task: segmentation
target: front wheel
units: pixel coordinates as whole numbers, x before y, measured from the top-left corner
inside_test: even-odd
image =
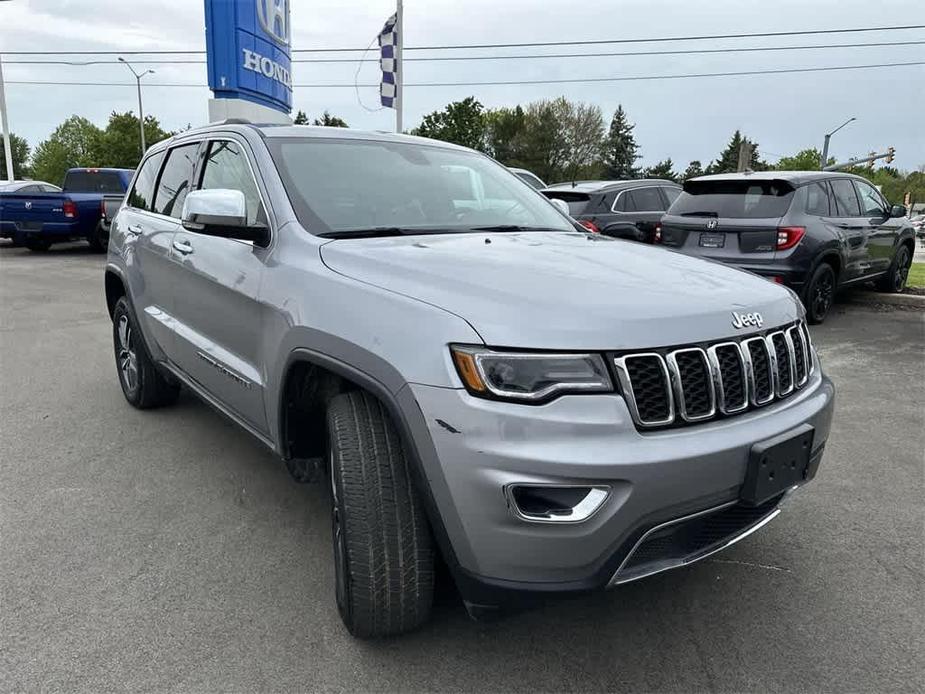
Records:
[[[823,262],[816,268],[807,284],[804,297],[804,303],[807,313],[807,319],[810,324],[818,324],[824,321],[834,301],[836,285],[836,277],[834,269],[827,263]]]
[[[894,293],[901,293],[905,289],[912,260],[912,256],[907,246],[903,245],[898,249],[888,272],[877,284],[879,291]]]
[[[399,436],[388,414],[380,402],[368,393],[357,391],[334,396],[328,407],[329,458],[332,493],[332,528],[335,569],[336,601],[341,618],[352,635],[362,638],[382,637],[403,633],[416,628],[428,619],[432,605],[434,576],[434,550],[425,514],[410,478],[407,459]]]

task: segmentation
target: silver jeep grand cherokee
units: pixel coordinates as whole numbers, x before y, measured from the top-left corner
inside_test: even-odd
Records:
[[[258,126],[228,122],[181,134],[148,150],[112,229],[105,283],[121,387],[128,402],[141,409],[170,404],[184,385],[277,452],[300,481],[323,479],[331,486],[336,604],[349,631],[364,638],[404,632],[422,623],[430,612],[436,561],[444,560],[471,614],[478,616],[551,596],[614,586],[700,559],[746,536],[775,517],[785,496],[815,475],[829,430],[834,396],[805,328],[801,304],[792,292],[751,274],[660,249],[589,234],[495,161],[467,149],[424,139],[339,129]]]

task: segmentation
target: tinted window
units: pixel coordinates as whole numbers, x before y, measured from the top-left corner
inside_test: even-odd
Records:
[[[691,180],[684,183],[683,191],[672,206],[671,214],[683,216],[716,216],[721,218],[746,219],[774,218],[783,216],[789,208],[795,190],[787,181],[735,179],[737,180]]]
[[[164,152],[158,152],[144,161],[138,174],[131,192],[128,197],[128,205],[137,209],[152,211],[154,188],[160,166],[164,156]]]
[[[111,194],[122,194],[125,190],[120,174],[113,172],[88,170],[67,173],[64,184],[64,190],[68,192],[81,192]]]
[[[514,172],[519,178],[535,189],[539,190],[545,187],[542,181],[534,175],[529,173],[523,172]]]
[[[154,211],[160,214],[179,218],[182,211],[183,203],[188,192],[199,144],[195,143],[174,148],[169,151],[158,185],[154,203]]]
[[[826,216],[830,215],[830,204],[827,186],[822,183],[811,183],[807,188],[807,192],[806,213],[810,215],[822,216]]]
[[[310,139],[268,138],[268,144],[297,213],[306,227],[319,227],[318,219],[332,230],[345,231],[384,226],[396,226],[413,230],[470,231],[475,227],[509,225],[568,231],[574,228],[554,208],[539,198],[533,190],[502,166],[480,154],[426,144],[364,140],[347,141]]]
[[[241,191],[245,195],[248,225],[266,224],[266,219],[258,189],[245,156],[237,144],[230,141],[215,141],[210,144],[200,187],[202,189],[229,189]]]
[[[624,193],[623,197],[627,198],[626,207],[626,211],[665,211],[665,206],[656,186],[631,190]]]
[[[625,212],[627,209],[627,202],[628,198],[625,192],[616,194],[616,199],[612,206],[612,210],[618,212]]]
[[[32,194],[39,193],[43,192],[39,185],[28,185],[22,187],[18,189],[17,194]]]
[[[62,191],[59,187],[48,184],[43,184],[41,187],[44,192],[53,193]]]
[[[666,197],[669,208],[675,201],[681,193],[681,189],[672,187],[664,187],[660,189]]]
[[[846,179],[837,179],[830,182],[833,192],[837,208],[837,214],[842,217],[855,217],[860,216],[860,210],[854,188],[850,180]]]
[[[854,181],[857,191],[862,215],[872,217],[883,217],[887,214],[885,205],[878,191],[872,185],[859,181]]]
[[[566,202],[569,208],[569,213],[573,218],[583,214],[588,207],[590,202],[590,195],[582,193],[577,193],[553,191],[547,191],[543,194],[552,199],[558,199]]]

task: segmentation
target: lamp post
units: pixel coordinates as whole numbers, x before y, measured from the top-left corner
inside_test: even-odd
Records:
[[[154,74],[154,70],[149,69],[141,73],[137,73],[133,67],[122,56],[117,59],[127,66],[136,79],[138,101],[140,134],[141,142],[141,155],[143,156],[146,149],[146,145],[144,129],[144,119],[140,81],[142,77],[148,74]]]
[[[830,140],[831,136],[836,133],[836,132],[857,119],[855,117],[851,117],[841,125],[832,131],[826,134],[824,138],[824,144],[820,162],[820,169],[824,170],[827,164],[828,152]]]

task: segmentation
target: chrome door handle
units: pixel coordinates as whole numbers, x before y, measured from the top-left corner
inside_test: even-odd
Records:
[[[185,255],[192,253],[194,249],[193,249],[192,245],[187,242],[177,241],[173,241],[173,248],[177,251]]]
[[[139,235],[143,232],[143,228],[138,224],[131,224],[127,226],[127,230],[134,235]]]

